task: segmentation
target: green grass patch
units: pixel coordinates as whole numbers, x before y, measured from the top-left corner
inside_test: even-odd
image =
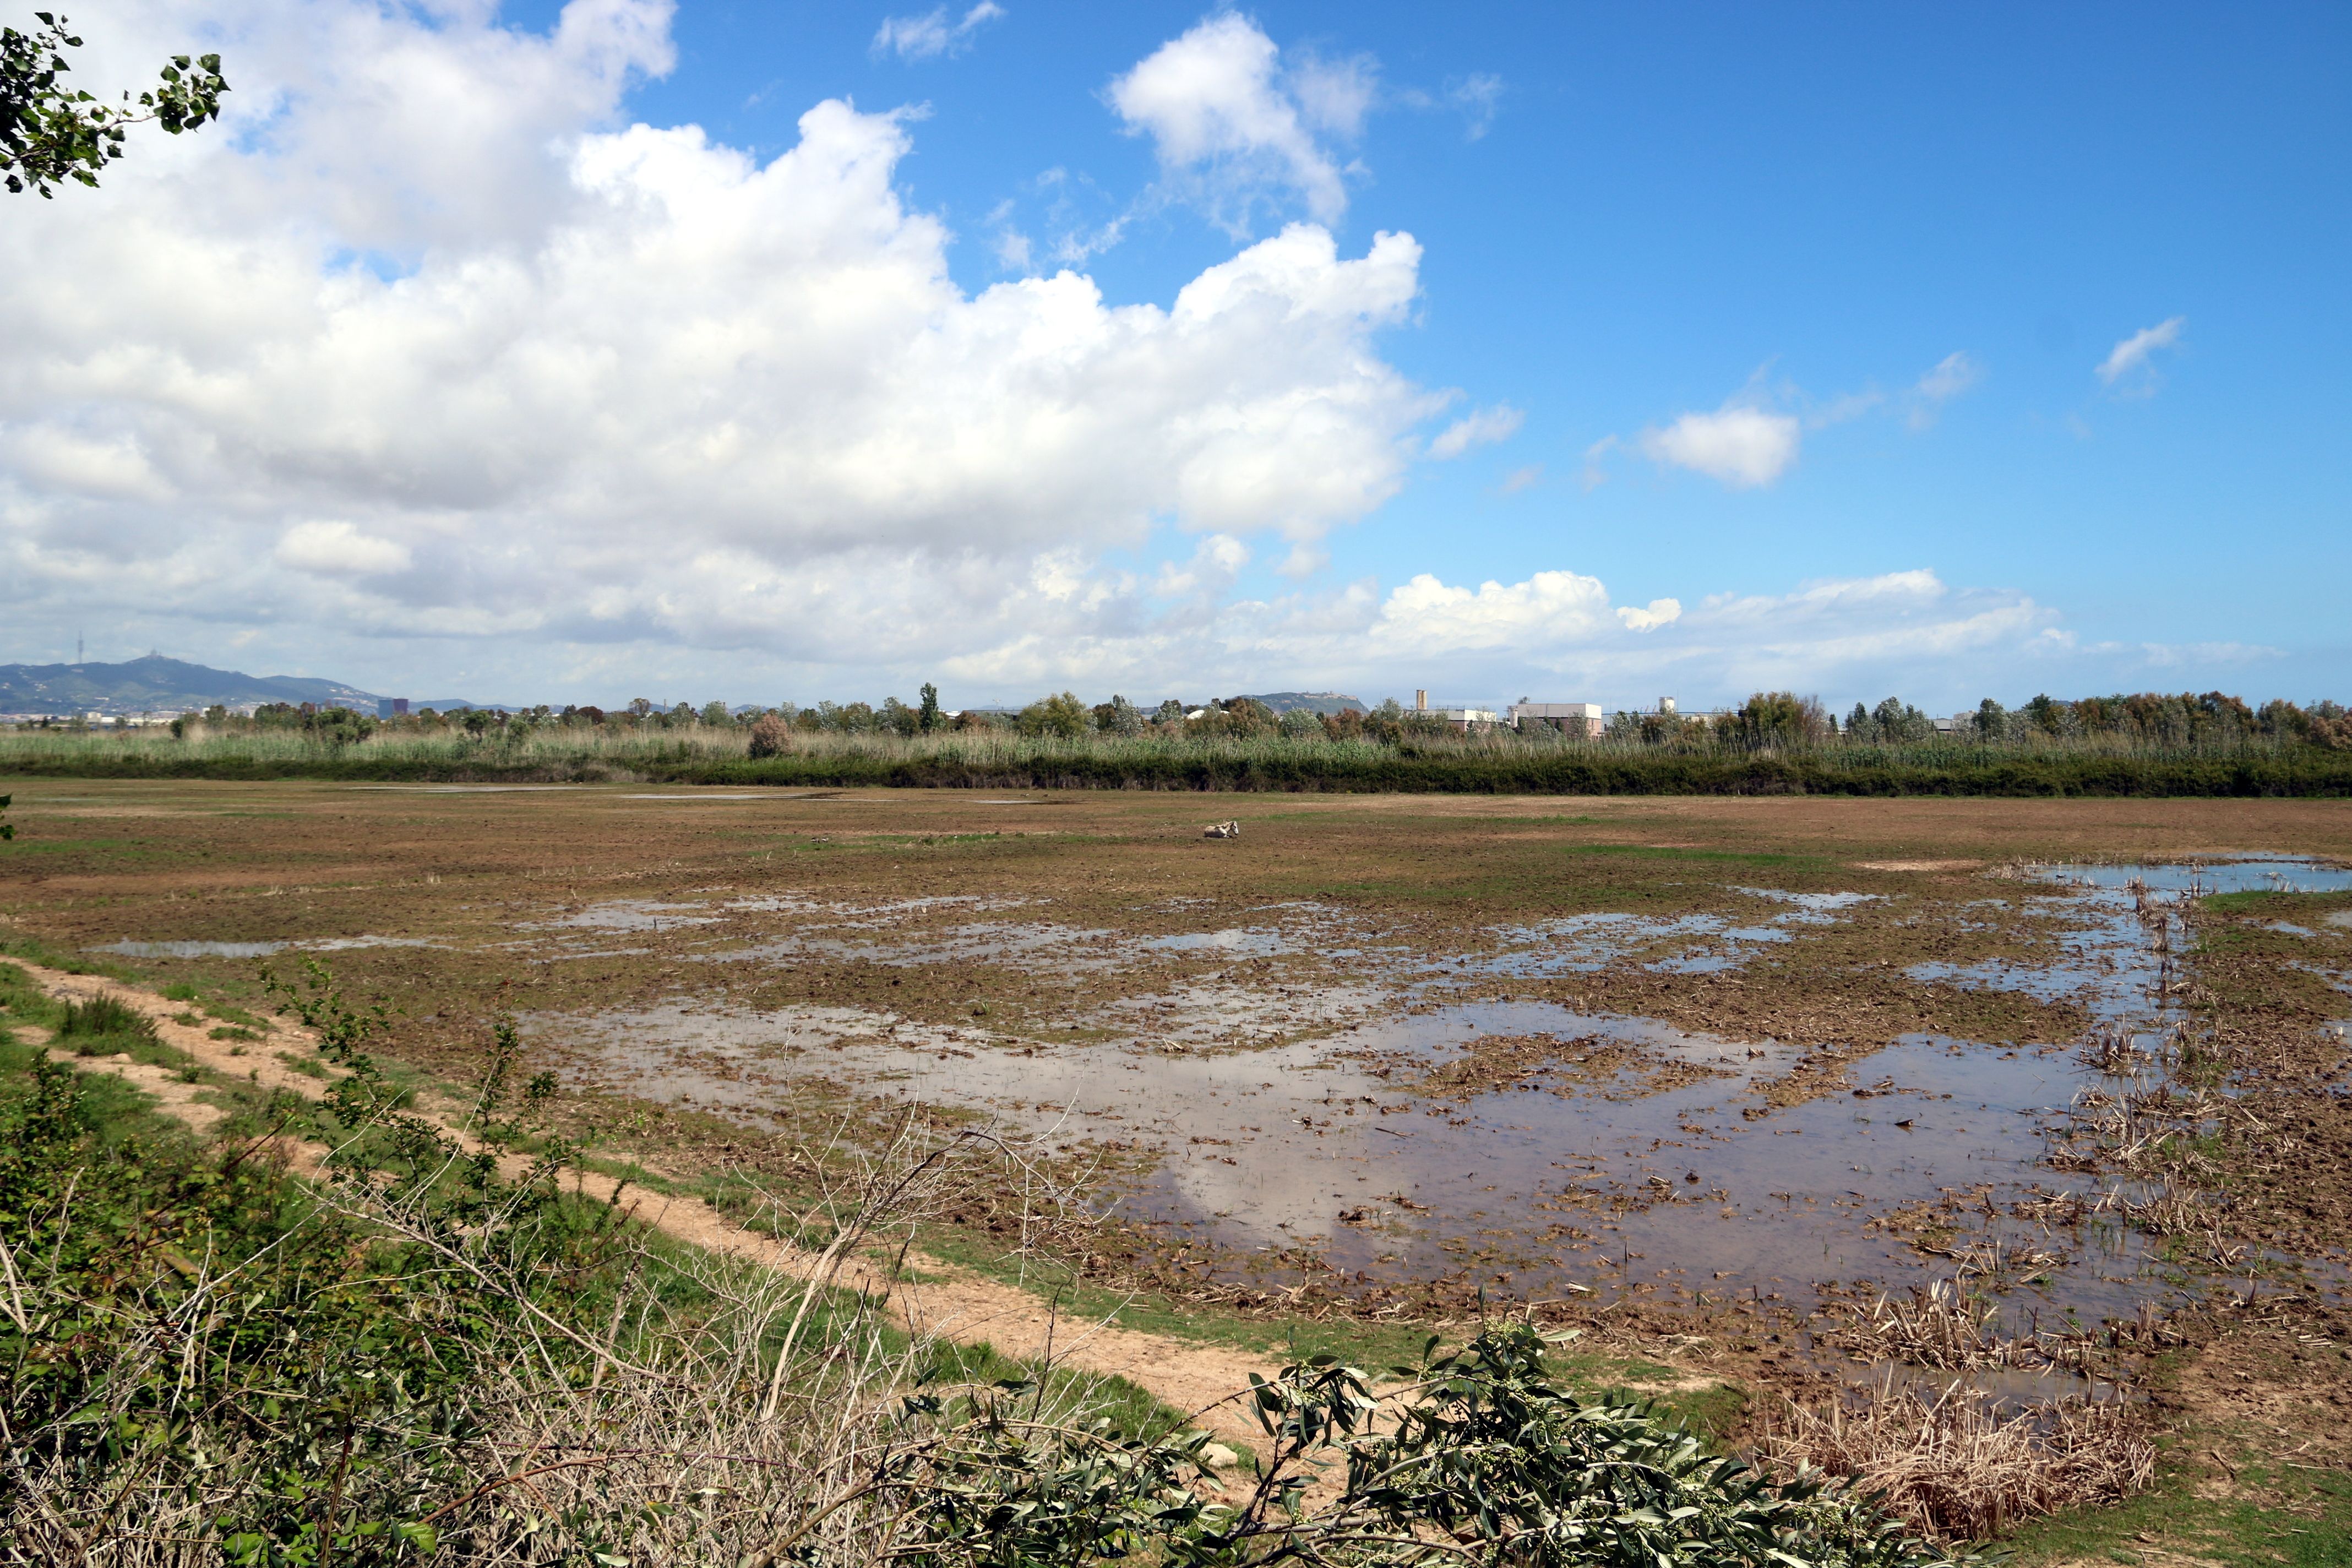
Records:
[[[0,1018],[10,1024],[23,1024],[53,1030],[61,1020],[64,1007],[47,995],[20,966],[0,962]]]
[[[1715,862],[1780,866],[1797,866],[1822,864],[1822,857],[1766,852],[1751,852],[1644,845],[1577,845],[1561,847],[1559,853],[1581,856],[1618,856],[1675,861]]]
[[[53,1044],[85,1058],[125,1055],[143,1064],[168,1068],[194,1081],[197,1072],[192,1058],[162,1042],[150,1017],[109,994],[82,1001],[68,1001],[58,1011]]]
[[[137,972],[121,964],[61,952],[33,937],[15,937],[0,940],[0,953],[67,973],[100,976],[135,984],[141,977]]]
[[[2187,1558],[2232,1568],[2336,1568],[2352,1562],[2352,1475],[2251,1457],[2234,1436],[2213,1441],[2204,1433],[2188,1439],[2198,1447],[2219,1447],[2239,1468],[2239,1488],[2269,1489],[2277,1503],[2247,1497],[2222,1501],[2198,1495],[2199,1468],[2183,1460],[2181,1439],[2172,1443],[2155,1490],[2103,1509],[2072,1510],[2024,1524],[2006,1542],[2021,1565],[2087,1562],[2168,1567]]]
[[[2352,891],[2288,892],[2255,889],[2244,891],[2205,895],[2200,902],[2209,910],[2245,917],[2283,919],[2292,921],[2352,907]]]

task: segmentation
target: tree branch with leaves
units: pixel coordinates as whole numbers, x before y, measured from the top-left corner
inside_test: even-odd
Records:
[[[60,83],[71,68],[64,52],[84,47],[64,18],[38,11],[31,32],[0,26],[0,166],[8,192],[54,197],[54,186],[71,180],[95,189],[100,173],[124,155],[127,128],[152,121],[174,136],[218,117],[221,96],[228,91],[217,54],[172,56],[156,86],[133,98],[126,89],[120,107],[109,107],[90,93]]]

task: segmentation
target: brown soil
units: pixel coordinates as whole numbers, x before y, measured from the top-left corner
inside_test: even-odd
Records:
[[[1688,1062],[1664,1058],[1624,1042],[1593,1035],[1567,1038],[1549,1034],[1483,1035],[1473,1039],[1459,1058],[1400,1083],[1419,1093],[1440,1100],[1465,1100],[1503,1089],[1539,1089],[1565,1097],[1589,1093],[1603,1100],[1631,1100],[1728,1074]],[[1386,1064],[1393,1070],[1412,1068],[1412,1058],[1400,1057]]]

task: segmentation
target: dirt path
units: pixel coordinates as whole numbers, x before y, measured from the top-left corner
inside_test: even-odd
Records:
[[[909,1253],[906,1261],[923,1279],[887,1281],[859,1266],[842,1271],[841,1283],[887,1295],[895,1312],[910,1330],[965,1343],[985,1342],[1008,1357],[1129,1379],[1176,1410],[1205,1413],[1198,1424],[1229,1444],[1249,1445],[1258,1433],[1237,1402],[1218,1404],[1247,1386],[1251,1372],[1272,1375],[1276,1366],[1270,1358],[1123,1329],[1113,1321],[1061,1315],[1038,1297],[923,1254]],[[68,973],[11,959],[55,999],[81,1001],[109,995],[151,1018],[162,1043],[225,1076],[314,1099],[322,1080],[287,1063],[316,1063],[315,1039],[309,1031],[276,1020],[259,1041],[242,1044],[211,1038],[207,1028],[174,1021],[190,1009],[142,989],[100,977]],[[807,1278],[820,1266],[816,1255],[737,1226],[699,1198],[661,1194],[639,1188],[631,1198],[635,1216],[682,1242]],[[153,1096],[163,1111],[205,1132],[225,1119],[221,1109],[200,1099],[206,1086],[185,1082],[172,1069],[115,1057],[66,1058],[83,1070],[111,1073]],[[610,1200],[622,1185],[611,1176],[575,1172],[576,1187],[591,1199]],[[419,1112],[465,1141],[445,1118]],[[312,1169],[324,1150],[303,1146]]]

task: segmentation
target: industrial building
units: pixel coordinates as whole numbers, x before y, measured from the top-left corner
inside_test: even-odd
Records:
[[[1600,704],[1537,702],[1523,700],[1508,708],[1508,721],[1514,728],[1525,730],[1540,724],[1580,738],[1597,738],[1603,732],[1604,716]]]

